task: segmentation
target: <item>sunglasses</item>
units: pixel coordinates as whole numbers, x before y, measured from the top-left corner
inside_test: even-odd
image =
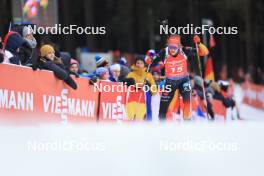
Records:
[[[169,45],[168,48],[171,50],[178,50],[179,48],[178,47],[173,45]]]

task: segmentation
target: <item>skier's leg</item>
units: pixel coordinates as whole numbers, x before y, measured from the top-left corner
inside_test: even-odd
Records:
[[[207,98],[207,107],[208,113],[210,116],[211,120],[214,120],[214,114],[212,106],[212,104]]]
[[[183,110],[183,116],[184,120],[190,120],[191,116],[191,86],[189,80],[185,81],[184,81],[180,87],[180,91],[181,95],[183,98],[183,105],[184,103]]]
[[[160,102],[159,117],[162,120],[166,120],[166,115],[170,104],[173,98],[174,94],[176,90],[176,87],[174,82],[172,81],[174,80],[166,80],[165,87],[165,89],[168,85],[170,88],[171,89],[163,92],[162,93]]]
[[[180,96],[179,89],[176,89],[172,100],[169,105],[167,112],[167,120],[172,120],[173,118],[174,113],[176,113],[180,114]]]

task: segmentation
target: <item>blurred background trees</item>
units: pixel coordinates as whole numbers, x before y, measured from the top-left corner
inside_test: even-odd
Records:
[[[214,35],[216,42],[216,46],[213,52],[213,56],[216,72],[220,71],[220,66],[226,64],[230,75],[234,75],[241,66],[245,71],[256,72],[257,68],[264,69],[264,19],[264,0],[184,0],[180,1],[170,0],[73,0],[58,0],[58,9],[59,23],[63,26],[74,24],[81,26],[105,26],[107,31],[106,35],[68,35],[67,37],[57,36],[53,36],[52,40],[56,42],[62,50],[66,50],[74,54],[77,47],[87,47],[89,51],[100,51],[119,50],[123,52],[140,53],[145,53],[147,49],[152,48],[158,49],[164,46],[166,36],[159,35],[159,24],[157,20],[168,19],[170,26],[186,26],[187,23],[197,26],[201,25],[201,19],[206,18],[210,19],[214,22],[214,26],[237,26],[239,31],[238,35]],[[12,18],[10,1],[6,0],[1,0],[0,9],[0,23],[1,21],[0,33],[2,38],[6,31],[6,27]],[[185,35],[182,38],[184,44],[191,45],[191,36]]]

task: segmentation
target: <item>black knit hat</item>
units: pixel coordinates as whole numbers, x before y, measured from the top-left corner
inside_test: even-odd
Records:
[[[21,35],[16,32],[10,31],[6,36],[4,42],[4,49],[9,51],[13,54],[15,54],[17,49],[22,46],[22,45],[27,43],[27,41],[21,37]]]
[[[145,64],[145,55],[136,55],[135,58],[135,63],[139,60],[143,61]]]

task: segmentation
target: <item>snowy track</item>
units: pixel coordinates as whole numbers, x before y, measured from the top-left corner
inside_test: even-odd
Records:
[[[258,176],[263,176],[264,142],[264,112],[241,103],[240,108],[240,113],[243,120],[239,120],[223,122],[203,122],[179,123],[162,124],[157,122],[153,123],[129,123],[103,124],[103,123],[84,125],[66,125],[24,126],[17,127],[11,126],[0,126],[0,136],[1,140],[0,151],[0,175],[21,176],[55,176],[60,175],[67,176],[78,175],[76,176],[99,175],[105,176],[128,175],[138,175],[147,176],[164,175],[225,176],[234,175],[246,176],[251,175]],[[239,98],[242,94],[238,94],[237,101],[240,102]]]
[[[1,166],[0,175],[24,176],[71,175],[151,175],[211,175],[215,176],[232,175],[263,175],[264,139],[264,121],[258,121],[262,118],[260,113],[257,119],[237,121],[225,123],[205,123],[171,124],[93,124],[86,126],[49,126],[27,127],[1,127],[0,164]],[[252,113],[249,107],[248,112]]]

